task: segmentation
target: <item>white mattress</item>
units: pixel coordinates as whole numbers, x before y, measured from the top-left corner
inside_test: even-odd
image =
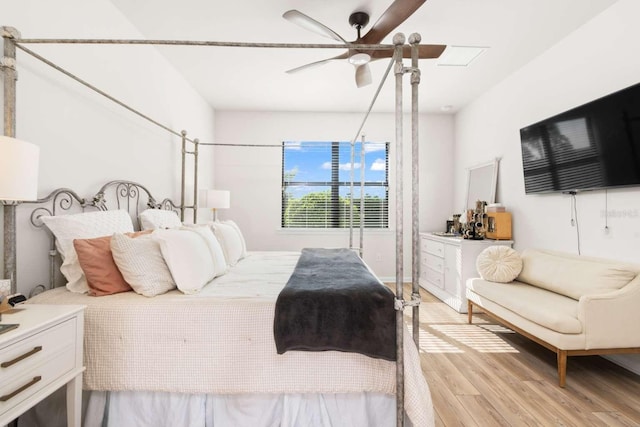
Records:
[[[299,254],[290,252],[256,252],[251,254],[225,275],[213,280],[197,295],[183,295],[177,290],[150,299],[130,292],[105,297],[92,297],[72,293],[63,288],[48,291],[30,299],[29,303],[52,304],[85,304],[85,363],[84,388],[88,390],[170,392],[225,395],[234,394],[379,393],[391,395],[395,394],[395,363],[358,354],[333,351],[319,352],[292,351],[278,356],[273,339],[273,316],[276,297],[292,272]],[[405,327],[405,411],[416,427],[433,425],[433,410],[428,387],[421,371],[418,353]]]

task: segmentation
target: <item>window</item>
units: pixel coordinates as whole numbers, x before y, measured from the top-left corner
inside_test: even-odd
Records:
[[[351,142],[293,142],[285,141],[282,147],[282,228],[348,228],[350,213],[351,171]],[[361,219],[364,215],[364,226],[368,228],[388,228],[388,162],[389,144],[364,142],[365,154],[364,165],[361,165],[361,141],[354,144],[355,156],[354,166],[353,227],[359,227]],[[365,169],[363,207],[360,197],[361,190],[360,185],[361,167]]]

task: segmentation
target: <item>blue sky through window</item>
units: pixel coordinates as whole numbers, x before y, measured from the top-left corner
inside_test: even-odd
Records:
[[[288,141],[283,144],[284,173],[290,177],[290,182],[324,182],[329,183],[331,179],[331,144],[326,142],[296,142]],[[365,143],[365,155],[364,166],[366,182],[374,182],[382,184],[386,182],[386,172],[385,167],[386,143]],[[347,183],[351,180],[351,144],[347,142],[340,142],[339,157],[339,181]],[[354,173],[354,186],[359,186],[362,165],[360,155],[362,142],[357,142],[353,145],[355,150]],[[288,186],[289,195],[296,197],[301,197],[312,191],[323,191],[320,187],[294,186]],[[366,194],[385,198],[385,187],[380,187],[370,187],[366,188]],[[340,188],[341,196],[347,196],[349,192],[349,186]],[[354,188],[354,196],[359,197],[360,188]]]

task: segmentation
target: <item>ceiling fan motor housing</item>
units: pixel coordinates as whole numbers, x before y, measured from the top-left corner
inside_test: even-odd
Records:
[[[349,24],[353,27],[357,29],[359,33],[360,29],[364,27],[368,24],[369,20],[369,15],[364,12],[353,12],[349,17]],[[357,37],[360,38],[360,33]]]

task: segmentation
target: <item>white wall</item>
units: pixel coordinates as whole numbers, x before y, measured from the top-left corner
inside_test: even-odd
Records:
[[[637,42],[640,38],[640,27],[636,22],[640,12],[640,3],[636,0],[620,0],[615,4],[491,90],[459,113],[455,122],[456,148],[455,199],[463,198],[466,179],[464,169],[478,160],[501,156],[497,199],[513,213],[515,248],[519,250],[536,247],[577,253],[577,229],[570,224],[570,197],[560,194],[538,195],[525,195],[520,146],[519,129],[530,124],[636,83],[640,82],[640,59]],[[608,218],[609,233],[604,230],[605,193],[601,191],[578,193],[577,200],[581,250],[582,254],[616,259],[640,264],[640,188],[608,190],[608,210],[614,214]],[[615,359],[640,373],[640,356]]]
[[[39,196],[44,197],[57,187],[69,187],[85,198],[92,195],[109,179],[127,179],[142,183],[158,198],[170,197],[179,202],[180,170],[180,139],[156,127],[18,50],[17,57],[19,78],[17,84],[17,137],[39,145],[41,150],[39,186]],[[214,111],[153,47],[76,45],[27,45],[27,47],[176,131],[187,129],[190,136],[206,141],[214,139]],[[53,2],[33,0],[3,1],[0,25],[18,28],[24,38],[144,38],[108,0],[66,0]],[[48,243],[43,232],[33,233],[27,217],[28,205],[18,207],[18,289],[25,294],[37,284],[46,283]],[[200,179],[203,186],[212,184],[212,150],[202,156]]]
[[[216,147],[215,180],[219,188],[231,190],[231,209],[219,212],[219,218],[233,218],[244,232],[249,250],[298,250],[304,247],[348,247],[348,232],[343,230],[317,231],[293,231],[281,229],[281,148],[238,148]],[[347,141],[352,139],[363,118],[361,114],[241,112],[216,111],[216,143],[279,144],[286,140],[308,140]],[[447,115],[420,115],[420,230],[444,230],[446,218],[451,214],[452,198],[451,192],[452,176],[453,119]],[[364,258],[378,275],[386,280],[395,278],[395,233],[391,230],[379,231],[365,230]],[[410,278],[411,202],[410,178],[411,170],[411,135],[408,116],[405,121],[404,139],[405,201],[404,205],[405,255],[405,276]],[[364,128],[367,140],[379,142],[391,142],[390,169],[395,169],[395,114],[371,114]],[[391,195],[390,206],[390,228],[395,230],[395,197]],[[390,178],[391,194],[396,185],[392,172]],[[358,244],[356,233],[354,244]]]

